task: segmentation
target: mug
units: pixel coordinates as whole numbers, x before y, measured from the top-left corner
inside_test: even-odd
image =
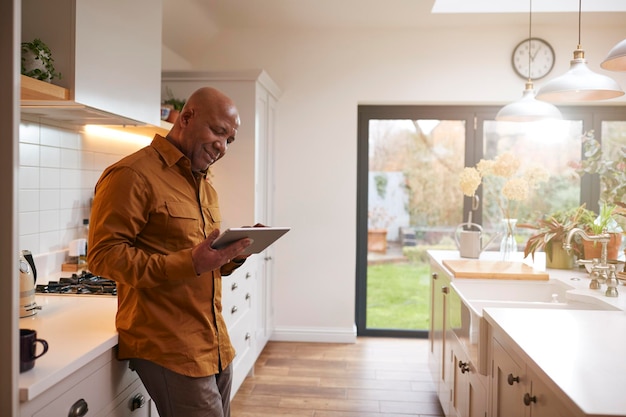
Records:
[[[467,258],[471,258],[478,259],[482,250],[481,233],[480,231],[468,230],[464,230],[459,232],[458,239],[459,237],[459,253],[461,257]]]
[[[35,360],[45,354],[48,350],[48,344],[46,340],[40,339],[37,338],[37,334],[35,330],[27,329],[20,329],[20,373],[27,371],[33,368],[35,363]],[[36,355],[37,343],[41,344],[43,348],[42,352]]]

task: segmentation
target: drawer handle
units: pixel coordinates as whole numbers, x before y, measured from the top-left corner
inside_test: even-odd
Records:
[[[233,282],[231,286],[231,290],[233,291],[237,289],[238,288],[238,284],[235,282]]]
[[[461,374],[462,373],[470,372],[470,367],[468,363],[467,362],[459,361],[458,365],[461,370]]]
[[[536,403],[537,401],[536,396],[532,396],[528,393],[525,393],[523,400],[525,405],[528,406],[532,405],[530,404],[532,403]]]
[[[68,413],[68,417],[82,417],[86,415],[89,410],[88,411],[88,406],[87,402],[83,399],[80,399],[74,403],[70,408]]]
[[[248,341],[251,337],[250,333],[248,331],[245,336],[245,340]]]
[[[231,314],[233,314],[237,312],[238,310],[237,306],[233,306],[231,309]]]
[[[519,376],[514,377],[513,374],[509,374],[507,378],[507,380],[508,384],[512,386],[515,383],[519,383],[520,381],[520,380]]]
[[[251,296],[248,292],[245,297],[246,300],[250,300]]]
[[[145,399],[143,395],[139,393],[132,398],[130,407],[131,411],[134,411],[140,408],[143,408],[145,404]]]
[[[245,278],[248,279],[251,277],[251,273],[249,272],[248,271],[245,275]]]

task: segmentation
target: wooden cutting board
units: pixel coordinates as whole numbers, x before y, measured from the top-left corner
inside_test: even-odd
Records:
[[[495,279],[520,280],[548,280],[549,276],[547,272],[543,271],[536,271],[530,266],[522,262],[510,261],[496,261],[471,259],[464,259],[462,260],[443,260],[443,265],[451,271],[455,278]]]

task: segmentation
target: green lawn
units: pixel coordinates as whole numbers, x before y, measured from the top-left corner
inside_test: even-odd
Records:
[[[368,266],[367,279],[367,311],[366,328],[417,330],[427,330],[429,322],[430,294],[430,271],[428,263],[421,263],[408,262],[404,263],[388,263]]]

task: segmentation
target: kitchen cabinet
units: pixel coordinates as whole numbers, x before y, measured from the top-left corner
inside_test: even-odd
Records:
[[[491,341],[491,413],[491,417],[558,417],[575,416],[574,411],[566,406],[548,386],[531,364],[527,364],[514,352],[514,348],[507,344],[508,337],[502,333],[494,331]]]
[[[137,374],[128,368],[128,361],[118,361],[115,356],[115,350],[111,349],[106,352],[68,376],[59,383],[31,400],[20,404],[20,417],[79,416],[86,415],[86,410],[91,415],[99,417],[144,417],[155,416],[151,400]]]
[[[453,391],[451,404],[451,408],[458,417],[487,417],[488,404],[487,401],[487,392],[485,384],[486,377],[480,374],[465,352],[463,348],[458,342],[454,341],[452,347],[451,356],[452,354],[453,372],[452,383]]]
[[[162,95],[166,98],[168,90],[175,98],[186,99],[198,88],[208,86],[216,88],[231,98],[239,110],[241,124],[234,142],[230,145],[226,156],[210,168],[210,178],[219,195],[222,218],[222,231],[229,227],[251,226],[257,223],[273,225],[273,199],[274,177],[273,167],[274,131],[277,114],[277,101],[281,93],[278,87],[264,70],[250,70],[231,72],[213,72],[179,71],[162,73]],[[274,328],[272,303],[273,285],[274,245],[261,253],[250,256],[244,265],[223,281],[223,311],[232,341],[237,350],[234,366],[233,396],[245,377],[253,368],[254,362],[268,341]]]
[[[24,94],[24,85],[22,89],[21,111],[39,118],[76,125],[90,124],[131,125],[147,124],[160,125],[161,42],[162,10],[161,1],[147,0],[110,0],[105,2],[96,0],[23,0],[21,4],[22,10],[22,39],[26,41],[40,38],[51,48],[56,70],[62,74],[62,78],[52,81],[65,91],[64,96],[45,96]],[[22,77],[22,83],[30,81]]]
[[[450,279],[440,266],[434,262],[431,262],[431,290],[430,294],[431,300],[431,317],[429,327],[429,365],[431,373],[442,408],[446,416],[450,415],[449,407],[452,393],[452,389],[450,385],[451,371],[453,365],[451,353],[446,336],[450,336],[450,329],[447,312],[448,297],[450,286]]]
[[[473,360],[470,356],[463,335],[456,335],[462,328],[461,323],[462,307],[459,297],[455,295],[449,274],[435,261],[431,261],[431,316],[429,334],[429,365],[436,387],[441,406],[446,416],[470,417],[486,417],[488,408],[487,383],[487,377],[479,372]]]

